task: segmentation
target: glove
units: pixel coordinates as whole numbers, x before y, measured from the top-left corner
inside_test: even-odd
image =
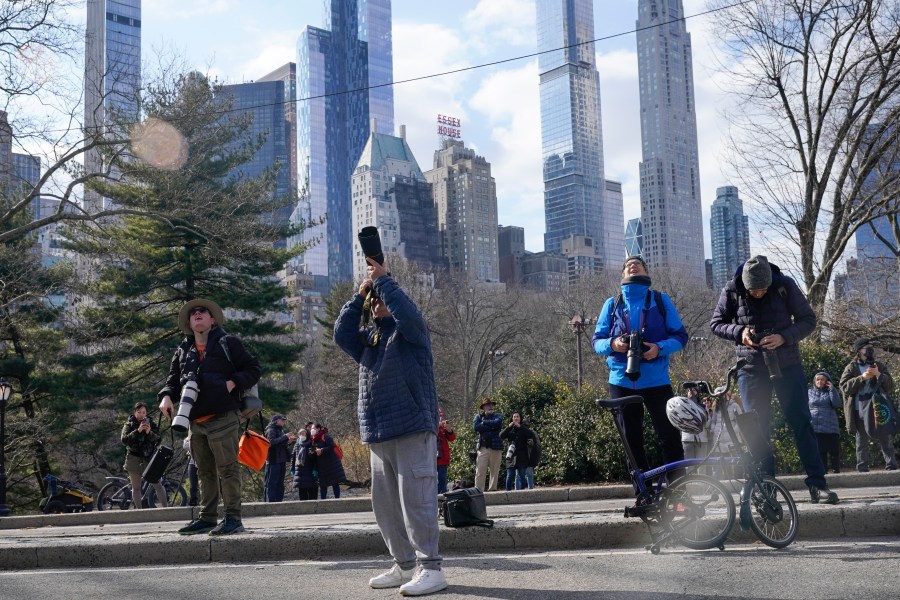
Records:
[[[312,472],[312,476],[315,478],[318,477],[318,471],[314,469]]]

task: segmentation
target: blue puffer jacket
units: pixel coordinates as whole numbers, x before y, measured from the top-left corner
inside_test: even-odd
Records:
[[[817,388],[814,384],[808,391],[808,400],[813,430],[817,433],[840,433],[839,420],[836,412],[843,404],[840,396],[832,381],[832,386],[826,390]],[[831,382],[830,374],[823,371],[816,374],[825,376]]]
[[[357,295],[343,307],[335,323],[334,341],[359,364],[359,388],[358,411],[362,443],[377,443],[424,431],[438,432],[438,408],[434,377],[430,337],[425,320],[414,303],[388,274],[374,281],[374,290],[390,310],[391,316],[377,319],[375,325],[363,330],[359,329],[363,308],[364,297]],[[372,346],[377,327],[381,331],[376,343]]]
[[[669,369],[669,356],[683,349],[688,340],[688,335],[673,303],[666,294],[660,294],[665,308],[665,320],[657,307],[655,294],[650,293],[650,307],[645,310],[647,295],[650,286],[644,283],[628,283],[621,286],[623,298],[615,315],[611,314],[616,297],[607,299],[599,315],[592,342],[593,347],[598,354],[609,356],[606,361],[610,371],[610,384],[633,389],[642,389],[671,384]],[[611,340],[633,331],[639,331],[641,314],[644,321],[644,341],[659,345],[659,355],[651,361],[641,359],[640,378],[633,383],[625,374],[626,364],[626,354],[612,351]]]
[[[742,281],[743,265],[739,266],[734,276],[722,290],[710,324],[711,329],[716,336],[733,341],[735,345],[737,358],[747,358],[749,365],[744,369],[766,369],[761,351],[741,344],[742,330],[748,326],[759,332],[771,332],[780,334],[786,342],[776,350],[780,366],[785,367],[802,363],[798,343],[815,330],[816,316],[805,296],[792,278],[782,274],[778,267],[770,263],[772,282],[764,296],[758,300],[750,297]]]

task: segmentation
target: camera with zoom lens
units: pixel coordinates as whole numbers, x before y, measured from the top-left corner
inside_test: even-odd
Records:
[[[640,367],[643,351],[643,342],[641,334],[637,332],[623,335],[618,339],[629,346],[626,355],[626,367],[625,374],[631,381],[635,381],[640,378]]]
[[[516,446],[515,443],[511,443],[509,446],[505,457],[507,461],[509,461],[513,459],[515,455],[516,450]]]
[[[196,381],[196,375],[190,375],[182,387],[182,391],[176,416],[173,418],[171,427],[174,431],[182,433],[189,431],[190,421],[189,417],[194,404],[199,394],[199,387]]]
[[[773,380],[780,379],[782,375],[780,364],[776,350],[769,350],[760,348],[765,364],[768,370],[770,379]],[[754,344],[759,345],[762,339],[776,332],[768,330],[758,332],[754,330],[750,334],[750,339]]]

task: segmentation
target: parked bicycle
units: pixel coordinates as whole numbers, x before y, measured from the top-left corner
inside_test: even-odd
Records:
[[[751,530],[764,543],[774,548],[783,548],[793,542],[799,530],[799,514],[794,500],[786,486],[763,470],[762,463],[768,452],[768,441],[764,438],[756,411],[749,411],[735,417],[741,436],[737,434],[728,414],[726,395],[739,369],[745,364],[742,359],[727,372],[725,385],[712,390],[706,381],[685,382],[684,387],[696,387],[699,392],[715,399],[715,409],[720,413],[738,456],[734,458],[729,457],[705,458],[702,463],[712,465],[715,473],[730,473],[735,463],[743,474],[741,482],[739,520],[742,531]]]
[[[714,548],[724,549],[724,543],[735,521],[735,506],[731,495],[722,483],[711,477],[695,473],[681,476],[669,484],[669,478],[673,472],[704,463],[703,459],[687,459],[663,465],[647,471],[641,471],[626,440],[622,416],[623,408],[628,405],[643,402],[643,397],[634,395],[615,399],[599,399],[595,401],[600,408],[610,410],[625,451],[628,466],[636,498],[635,504],[624,509],[624,517],[639,517],[648,527],[652,542],[646,548],[654,554],[658,554],[662,545],[679,543],[689,548],[698,550]]]
[[[125,510],[131,508],[132,494],[132,487],[130,481],[126,478],[114,476],[107,476],[108,482],[99,492],[96,499],[97,510],[111,510],[115,508]],[[167,506],[186,506],[188,501],[185,490],[180,482],[164,477],[161,481],[167,493]],[[141,490],[142,507],[155,508],[157,503],[155,488],[147,481],[143,479]]]

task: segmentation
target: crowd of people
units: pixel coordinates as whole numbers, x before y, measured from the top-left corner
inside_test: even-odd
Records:
[[[394,562],[390,569],[368,580],[374,589],[398,587],[403,595],[426,595],[447,587],[438,546],[438,495],[447,492],[451,447],[458,434],[437,403],[429,327],[415,303],[388,273],[384,260],[367,255],[367,275],[352,298],[344,305],[334,325],[334,342],[359,365],[359,439],[370,448],[371,498],[377,524]],[[836,474],[841,470],[839,412],[842,408],[847,431],[855,437],[857,471],[870,470],[869,441],[879,443],[887,469],[897,469],[895,449],[877,419],[875,404],[893,392],[893,381],[887,366],[876,358],[872,339],[860,338],[854,344],[855,353],[835,386],[828,371],[818,371],[808,386],[797,344],[817,327],[815,314],[797,284],[763,256],[755,256],[740,266],[721,292],[709,325],[715,336],[734,342],[736,358],[744,360],[737,374],[739,395],[726,396],[724,410],[732,420],[743,411],[756,411],[766,439],[771,437],[771,401],[774,394],[791,429],[812,502],[838,503],[838,495],[827,486],[827,466]],[[250,389],[261,377],[260,364],[237,337],[224,333],[222,309],[212,301],[199,299],[186,303],[179,314],[179,327],[186,335],[172,357],[169,375],[158,397],[161,414],[175,418],[175,399],[180,399],[178,416],[182,415],[185,388],[196,391],[189,412],[189,435],[185,442],[192,463],[191,503],[200,504],[199,516],[180,529],[179,533],[220,535],[243,531],[238,454],[240,391]],[[659,440],[664,462],[731,452],[731,437],[723,432],[722,410],[707,404],[708,419],[701,430],[685,432],[670,421],[665,407],[674,394],[669,373],[669,357],[683,349],[689,338],[671,297],[653,288],[647,263],[635,255],[623,264],[620,292],[603,303],[592,340],[594,351],[607,357],[610,397],[642,396],[643,402],[626,406],[621,416],[625,439],[640,469],[651,469],[645,446],[643,424],[646,411]],[[285,415],[275,414],[264,431],[270,443],[265,468],[265,502],[282,502],[288,473],[300,500],[341,496],[339,484],[346,479],[340,449],[326,427],[310,421],[296,431],[285,431]],[[474,486],[485,491],[498,490],[505,456],[506,490],[532,489],[542,453],[538,435],[519,411],[506,422],[489,397],[482,399],[472,425],[476,438]],[[140,474],[160,440],[159,429],[139,402],[123,427],[121,439],[127,448],[125,468],[135,488],[140,489]],[[774,475],[775,467],[771,443],[763,467]],[[224,520],[216,523],[220,499],[224,505]],[[700,403],[697,390],[688,390],[688,399]]]

